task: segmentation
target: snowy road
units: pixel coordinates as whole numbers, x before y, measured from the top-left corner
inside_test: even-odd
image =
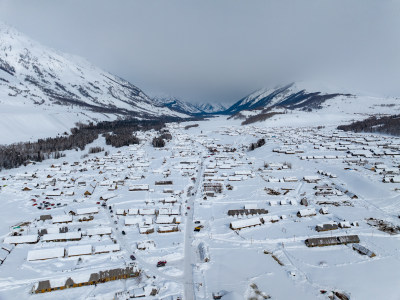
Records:
[[[191,209],[187,210],[188,213],[186,219],[185,233],[184,258],[184,299],[187,300],[195,299],[194,287],[193,274],[193,267],[195,258],[194,255],[195,251],[192,246],[193,240],[193,233],[194,225],[193,227],[194,219],[194,199],[198,196],[200,184],[203,175],[204,169],[204,159],[202,158],[199,171],[193,191],[194,195],[190,196],[188,200],[187,205]]]

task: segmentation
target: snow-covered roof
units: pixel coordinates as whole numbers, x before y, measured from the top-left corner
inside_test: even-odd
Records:
[[[99,212],[99,208],[97,207],[90,207],[86,208],[78,208],[76,211],[76,213],[77,215],[90,214],[98,213]]]
[[[91,228],[87,229],[87,235],[91,236],[94,235],[98,235],[111,234],[112,229],[110,228],[112,227],[97,227],[95,228]]]
[[[27,260],[29,261],[42,260],[56,258],[64,257],[65,253],[65,249],[62,247],[58,247],[60,248],[49,248],[37,250],[32,250],[28,252]]]
[[[155,213],[155,209],[151,208],[146,208],[148,209],[139,209],[139,214],[144,215],[154,215]]]
[[[171,208],[160,208],[159,211],[159,215],[176,215],[180,214],[180,210],[179,207],[175,207]]]
[[[245,204],[244,209],[257,209],[258,208],[257,204]]]
[[[250,175],[253,173],[249,170],[241,170],[240,171],[236,171],[235,170],[234,175]]]
[[[310,175],[312,176],[305,176],[304,175],[303,180],[308,181],[319,181],[320,179],[320,177],[318,176],[314,176]]]
[[[94,252],[97,253],[102,253],[109,252],[120,251],[120,245],[118,244],[110,244],[106,245],[102,245],[96,246]]]
[[[4,239],[4,243],[9,244],[13,244],[32,243],[36,243],[38,240],[38,235],[23,235],[21,236],[11,236],[7,237]]]
[[[133,185],[129,186],[129,190],[131,191],[138,190],[148,190],[149,188],[149,184],[135,184],[137,185]]]
[[[125,225],[136,225],[136,224],[140,223],[141,219],[142,218],[134,217],[125,217],[125,220],[124,221]]]
[[[175,219],[173,216],[159,215],[156,220],[156,223],[159,224],[170,224],[174,223],[174,219]]]
[[[260,218],[256,218],[245,219],[234,221],[230,223],[230,227],[233,229],[239,229],[252,226],[260,225],[262,224]]]
[[[42,236],[42,240],[45,241],[67,240],[72,240],[81,239],[82,234],[80,233],[82,232],[69,232],[65,233],[62,233],[46,234]]]
[[[67,251],[68,251],[68,256],[86,255],[91,254],[92,254],[92,245],[81,245],[77,246],[73,246],[69,247]]]
[[[315,215],[316,213],[315,209],[313,208],[307,208],[309,209],[305,209],[299,210],[298,214],[301,216],[308,216]]]
[[[57,191],[50,191],[46,192],[46,195],[49,196],[61,196],[62,192],[59,190],[55,190]]]
[[[136,208],[132,208],[128,210],[128,215],[137,215],[139,210]]]
[[[52,222],[55,223],[72,222],[72,215],[55,215],[57,216],[52,216]]]

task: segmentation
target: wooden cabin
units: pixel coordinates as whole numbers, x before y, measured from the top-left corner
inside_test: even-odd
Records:
[[[315,227],[316,231],[320,232],[325,231],[336,230],[338,229],[338,225],[334,223],[330,223],[326,224],[320,224]]]
[[[65,280],[63,285],[61,284],[59,279],[55,280],[45,280],[37,282],[32,288],[32,293],[36,294],[71,288],[73,288],[90,285],[95,285],[106,282],[111,281],[130,278],[136,277],[140,275],[140,270],[133,266],[129,266],[127,267],[101,271],[97,273],[92,273],[85,276],[79,275],[75,277],[73,275]]]
[[[305,243],[307,247],[315,247],[328,246],[345,244],[352,243],[359,243],[360,241],[358,235],[350,235],[348,236],[339,236],[327,237],[313,238],[307,239],[306,238]]]

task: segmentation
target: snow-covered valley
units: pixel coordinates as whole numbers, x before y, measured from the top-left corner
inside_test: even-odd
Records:
[[[62,30],[53,23],[55,34],[50,35],[50,45],[64,45],[65,50],[76,50],[97,62],[101,68],[80,57],[49,48],[0,21],[0,299],[119,299],[184,300],[233,299],[400,300],[400,100],[387,67],[380,74],[379,52],[370,43],[363,47],[374,54],[363,62],[364,54],[348,55],[349,61],[343,65],[344,56],[338,55],[336,72],[319,55],[335,56],[319,48],[324,42],[320,33],[309,43],[296,34],[295,47],[288,47],[278,39],[277,25],[263,27],[258,25],[267,20],[283,20],[292,33],[290,9],[285,9],[284,17],[256,17],[255,11],[240,10],[240,20],[216,14],[219,23],[210,21],[213,31],[200,22],[212,20],[215,9],[207,10],[207,18],[186,16],[179,7],[179,19],[166,8],[160,17],[152,10],[128,9],[117,14],[107,10],[106,19],[95,13],[95,7],[85,3],[64,14],[79,27],[67,26]],[[357,35],[352,32],[351,40],[329,41],[336,53],[344,45],[346,54],[354,48],[350,43]],[[301,41],[309,45],[310,61],[291,58],[301,52]],[[98,18],[96,26],[84,26],[73,16],[81,13],[85,22]],[[246,42],[247,25],[262,32]],[[290,58],[281,62],[277,71],[268,59],[283,59],[287,50]],[[108,71],[108,67],[132,80],[135,84]],[[396,58],[387,52],[389,64],[395,66]],[[318,76],[317,68],[323,68],[330,76]],[[399,52],[383,40],[378,44]],[[334,86],[348,80],[346,89]],[[46,42],[39,30],[33,35]],[[391,36],[387,27],[381,39]],[[258,43],[268,41],[264,52]],[[191,28],[191,21],[199,25],[198,31]],[[377,94],[354,90],[362,87]],[[275,47],[287,49],[273,54]],[[80,40],[78,32],[90,38]],[[371,32],[361,36],[369,41]],[[359,66],[358,76],[350,74]],[[10,0],[0,11],[12,5]],[[84,13],[86,4],[91,15]],[[112,9],[125,7],[120,3]],[[136,83],[149,90],[144,92]]]

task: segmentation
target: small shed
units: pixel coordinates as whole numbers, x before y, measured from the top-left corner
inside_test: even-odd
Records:
[[[52,216],[50,215],[41,215],[39,219],[39,220],[44,221],[53,219],[52,218]]]
[[[370,250],[363,246],[358,244],[353,244],[353,250],[354,250],[363,255],[365,255],[371,258],[376,256],[376,254]]]
[[[302,198],[300,202],[301,205],[308,206],[309,204],[307,199],[306,198]]]

